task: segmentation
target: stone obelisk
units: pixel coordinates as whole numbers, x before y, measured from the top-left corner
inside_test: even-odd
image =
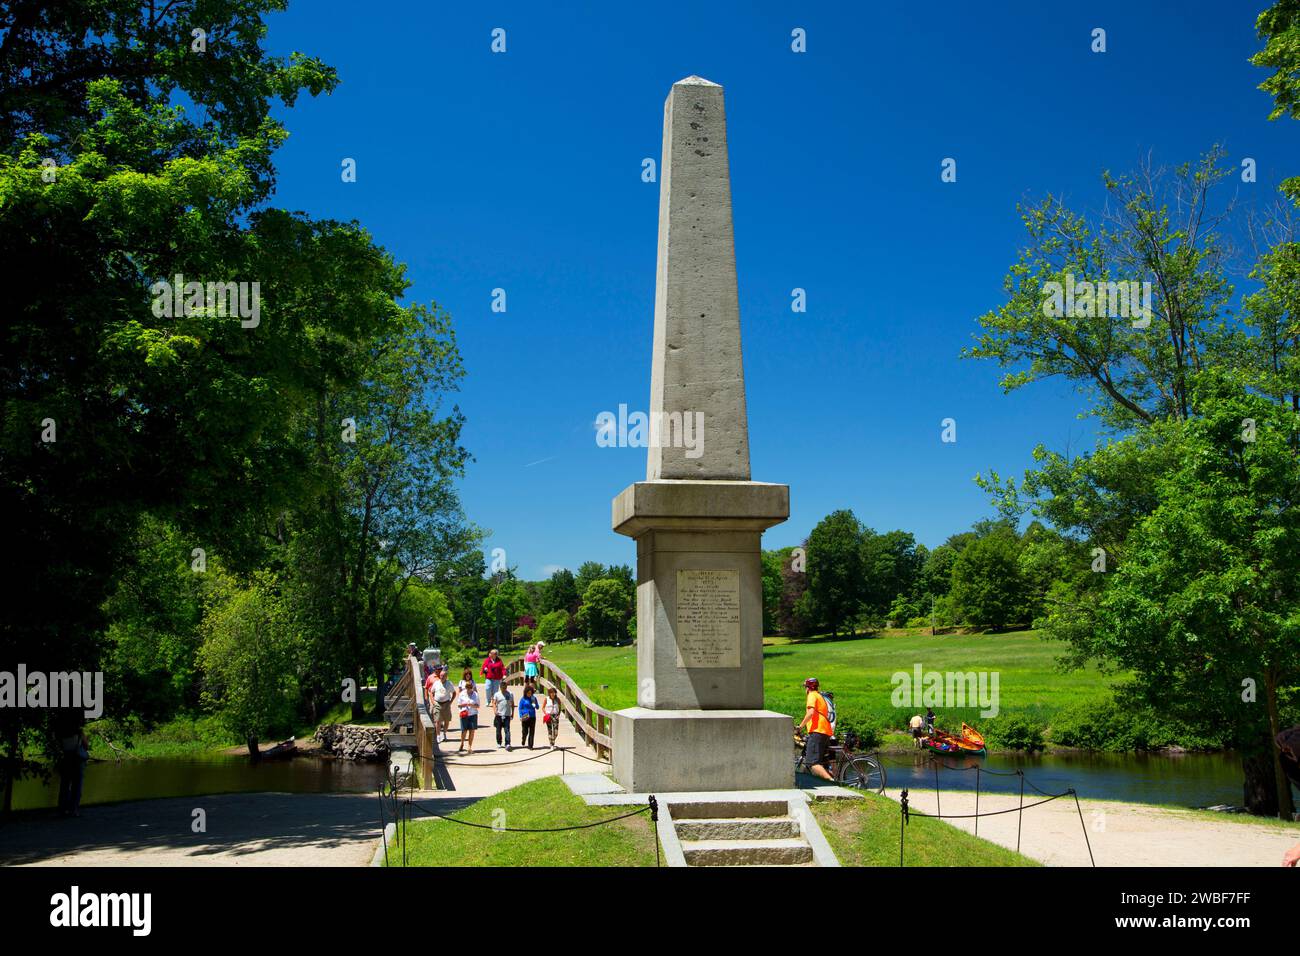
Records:
[[[630,485],[613,501],[613,529],[637,540],[638,705],[614,715],[614,777],[631,792],[768,789],[793,786],[790,717],[763,710],[761,533],[789,516],[788,486],[751,482],[723,88],[694,75],[674,84],[665,103],[650,409],[651,435],[646,481]]]

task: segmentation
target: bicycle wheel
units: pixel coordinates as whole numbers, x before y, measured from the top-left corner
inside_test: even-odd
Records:
[[[885,790],[885,771],[883,766],[871,756],[858,755],[842,763],[838,776],[838,782],[850,787],[881,793]]]

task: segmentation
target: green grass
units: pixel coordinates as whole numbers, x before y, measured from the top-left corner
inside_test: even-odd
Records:
[[[765,638],[764,659],[765,707],[794,716],[803,714],[803,679],[816,675],[823,688],[834,691],[840,718],[874,721],[880,728],[901,729],[912,714],[925,711],[921,706],[893,707],[891,676],[899,670],[911,675],[917,663],[926,671],[998,671],[1000,714],[1029,716],[1045,725],[1064,707],[1107,701],[1116,678],[1100,675],[1094,668],[1064,674],[1056,668],[1061,646],[1043,639],[1036,630],[1000,634],[839,638],[824,637],[799,640],[775,637]],[[614,710],[636,704],[636,647],[585,647],[576,643],[548,647],[548,654],[600,705]],[[942,709],[941,724],[955,726],[964,720],[979,726],[979,707]]]
[[[424,817],[416,809],[407,828],[407,864],[411,866],[655,866],[656,837],[647,812],[605,825],[554,833],[519,833],[468,827],[444,820]],[[489,826],[530,829],[571,826],[611,819],[632,811],[633,807],[592,807],[572,793],[557,775],[526,783],[475,803],[451,815],[457,819]],[[401,865],[401,844],[389,844],[388,865]]]
[[[899,863],[900,811],[898,804],[883,796],[867,792],[862,800],[813,801],[813,813],[842,866],[898,867]],[[908,867],[1040,866],[1036,861],[995,844],[978,838],[940,820],[913,814],[906,826],[903,861]]]

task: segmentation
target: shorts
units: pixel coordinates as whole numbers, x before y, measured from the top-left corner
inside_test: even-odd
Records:
[[[811,767],[825,762],[830,737],[825,734],[810,732],[807,737],[804,753],[804,762],[806,766]]]
[[[437,718],[441,723],[448,724],[452,721],[451,701],[445,701],[443,702],[437,702]]]
[[[461,729],[464,731],[478,729],[478,718],[477,713],[466,717],[461,717],[460,722]]]

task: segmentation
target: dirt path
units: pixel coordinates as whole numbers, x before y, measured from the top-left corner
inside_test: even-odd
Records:
[[[1129,866],[1278,866],[1285,851],[1300,839],[1300,823],[1287,827],[1234,820],[1217,821],[1196,813],[1155,806],[1105,801],[1081,801],[1083,822],[1087,827],[1087,842],[1074,799],[1067,797],[1024,810],[1020,851],[1028,856],[1052,866],[1089,866],[1088,842],[1098,867]],[[944,815],[975,813],[975,794],[953,791],[940,793],[938,806],[934,790],[910,790],[909,807],[933,815],[941,809]],[[1012,849],[1017,848],[1017,813],[980,818],[978,836]],[[979,813],[1015,808],[1019,803],[1018,795],[981,794]],[[974,819],[949,819],[953,825],[974,834]],[[890,787],[886,794],[897,801],[900,792]],[[1026,794],[1026,805],[1043,797]]]

